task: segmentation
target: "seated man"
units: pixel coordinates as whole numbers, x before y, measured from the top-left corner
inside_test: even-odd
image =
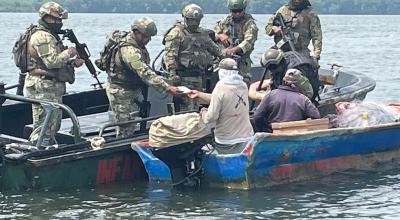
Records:
[[[216,144],[214,146],[218,152],[223,154],[240,153],[244,148],[246,143],[250,140],[254,133],[250,122],[249,115],[248,89],[246,84],[243,81],[243,77],[239,73],[236,61],[230,58],[226,58],[221,61],[219,65],[219,81],[211,94],[200,92],[196,90],[192,90],[187,94],[191,98],[197,98],[204,102],[209,103],[208,109],[204,108],[200,112],[205,123],[209,125],[215,124],[215,132],[214,130]]]
[[[257,131],[272,132],[271,123],[278,122],[282,122],[302,120],[309,118],[316,119],[321,118],[317,108],[312,103],[309,98],[299,92],[298,85],[298,81],[301,76],[300,71],[295,69],[289,69],[286,73],[283,79],[283,85],[279,86],[277,89],[273,90],[263,98],[260,104],[257,108],[253,116],[255,125]]]

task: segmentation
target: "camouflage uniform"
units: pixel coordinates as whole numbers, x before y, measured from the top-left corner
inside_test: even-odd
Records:
[[[65,47],[57,34],[52,33],[46,23],[41,19],[36,30],[31,36],[28,46],[28,72],[25,80],[24,91],[24,95],[29,98],[38,99],[51,102],[62,103],[62,96],[66,91],[66,87],[65,82],[73,83],[75,78],[73,65],[70,61],[71,55],[70,51]],[[59,108],[52,113],[43,138],[42,146],[50,145],[56,143],[55,138],[55,133],[59,130],[62,117],[62,111]],[[39,137],[44,121],[46,114],[44,108],[40,105],[32,105],[33,123],[33,131],[30,137],[30,141],[35,144]],[[50,2],[45,4],[40,8],[42,14],[42,10],[59,11],[66,12],[56,3]]]
[[[243,54],[238,61],[239,69],[240,74],[245,77],[249,77],[250,73],[251,65],[252,62],[250,56],[254,48],[255,41],[257,40],[258,30],[254,19],[250,14],[245,14],[243,19],[242,19],[237,23],[232,20],[232,15],[228,15],[223,18],[216,23],[214,27],[214,32],[217,34],[225,34],[231,37],[235,41],[239,44],[237,46],[242,50]]]
[[[184,85],[192,89],[203,91],[206,89],[206,78],[210,76],[206,76],[213,64],[213,56],[218,57],[222,57],[222,52],[216,43],[214,43],[210,37],[207,31],[199,27],[200,22],[203,17],[202,9],[197,4],[189,4],[184,7],[182,11],[182,15],[184,18],[184,22],[178,22],[170,29],[166,33],[164,37],[163,43],[165,46],[164,64],[167,71],[173,76],[179,76],[180,80],[179,84]],[[175,107],[176,107],[178,111],[191,110],[198,110],[199,106],[198,102],[194,99],[189,99],[187,96],[183,97],[174,98]]]
[[[162,92],[166,90],[170,85],[166,82],[151,69],[149,65],[150,61],[150,57],[146,48],[138,45],[133,37],[131,32],[122,39],[124,43],[115,54],[115,67],[113,72],[107,71],[108,75],[108,84],[106,90],[115,121],[120,122],[137,119],[137,118],[132,117],[132,113],[139,110],[139,106],[134,102],[135,98],[139,101],[144,99],[142,93],[144,89],[148,90],[147,86],[151,86]],[[119,127],[118,137],[132,136],[137,126],[136,124],[120,126]]]
[[[213,56],[222,57],[222,53],[220,49],[210,38],[207,31],[199,27],[194,33],[185,28],[184,24],[181,22],[177,22],[174,27],[169,30],[164,37],[165,47],[165,53],[164,62],[166,69],[169,73],[178,75],[180,78],[180,84],[189,87],[187,88],[203,91],[204,89],[204,74],[207,74],[207,69],[213,65]],[[184,98],[180,110],[198,110],[199,104],[194,99]]]
[[[292,29],[293,33],[295,47],[297,51],[306,55],[310,57],[310,51],[308,48],[310,41],[312,41],[313,47],[313,58],[319,59],[321,54],[322,46],[322,33],[320,21],[318,16],[310,5],[308,1],[306,1],[307,4],[304,9],[300,10],[295,10],[290,3],[281,7],[276,13],[281,13],[285,21],[293,21],[289,24]],[[272,28],[274,26],[274,22],[275,16],[272,16],[269,20],[265,28],[266,33],[270,36],[274,35]],[[282,38],[275,36],[275,44]]]

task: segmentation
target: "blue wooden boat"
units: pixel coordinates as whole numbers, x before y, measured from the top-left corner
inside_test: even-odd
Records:
[[[400,158],[400,123],[394,123],[385,125],[362,128],[340,128],[306,132],[295,134],[278,134],[256,133],[245,149],[240,154],[222,155],[213,153],[209,154],[200,154],[198,163],[201,166],[196,174],[198,183],[203,186],[217,188],[240,189],[246,190],[254,188],[260,188],[285,183],[313,178],[330,174],[334,172],[355,169],[367,170],[376,168],[380,165],[396,165]],[[139,155],[143,162],[151,182],[163,184],[178,184],[190,179],[190,174],[184,178],[180,175],[176,175],[176,163],[180,158],[165,160],[162,153],[165,149],[156,150],[148,147],[142,143],[135,143],[131,146]],[[187,148],[196,149],[195,143],[189,143]],[[183,169],[189,169],[190,164]]]

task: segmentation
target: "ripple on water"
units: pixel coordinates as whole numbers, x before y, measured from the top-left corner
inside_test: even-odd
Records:
[[[17,219],[21,218],[40,219],[179,219],[187,218],[194,219],[294,219],[351,218],[377,218],[400,219],[400,170],[365,173],[361,172],[340,174],[318,180],[284,185],[271,188],[247,192],[216,190],[184,191],[169,189],[157,189],[135,184],[118,186],[111,188],[54,193],[50,192],[0,194],[0,219]],[[400,42],[400,16],[330,16],[321,16],[324,33],[324,41],[321,65],[326,68],[327,63],[334,61],[344,66],[344,70],[358,71],[368,75],[377,81],[376,89],[367,95],[367,100],[383,102],[400,100],[399,74],[400,72],[398,42]],[[106,33],[114,29],[125,30],[129,29],[131,21],[143,15],[135,14],[71,14],[71,19],[67,19],[66,27],[73,27],[80,40],[88,44],[94,59],[97,58],[105,39]],[[2,65],[0,69],[1,81],[16,83],[18,72],[11,60],[10,50],[15,37],[31,22],[36,20],[37,14],[8,14],[0,13],[1,26],[0,61]],[[151,15],[159,27],[159,33],[147,47],[153,57],[161,50],[162,34],[180,17],[176,15]],[[262,27],[270,15],[255,15],[260,32],[252,58],[254,63],[258,63],[261,55],[273,41],[266,37]],[[75,85],[69,85],[67,89],[77,91],[89,88],[93,80],[83,67],[77,71],[77,79]],[[388,20],[392,21],[392,28],[383,35],[375,30]],[[211,28],[213,22],[222,15],[207,15],[202,22],[206,27]],[[100,74],[101,81],[106,81],[106,74]],[[391,38],[383,44],[382,39]],[[86,20],[83,27],[82,20]],[[85,27],[90,26],[90,31]]]

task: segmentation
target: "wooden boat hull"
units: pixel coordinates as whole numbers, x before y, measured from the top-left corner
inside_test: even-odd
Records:
[[[262,133],[257,133],[242,153],[229,155],[207,154],[202,157],[203,171],[201,178],[201,185],[207,187],[237,189],[248,189],[268,187],[273,185],[308,179],[326,175],[339,171],[345,171],[350,169],[369,170],[374,169],[380,165],[387,164],[397,165],[400,160],[400,123],[364,128],[335,129],[288,135],[277,135]],[[150,181],[175,182],[170,173],[164,173],[160,171],[168,170],[168,165],[157,159],[150,150],[139,145],[134,145],[134,149],[142,159],[148,173]]]

